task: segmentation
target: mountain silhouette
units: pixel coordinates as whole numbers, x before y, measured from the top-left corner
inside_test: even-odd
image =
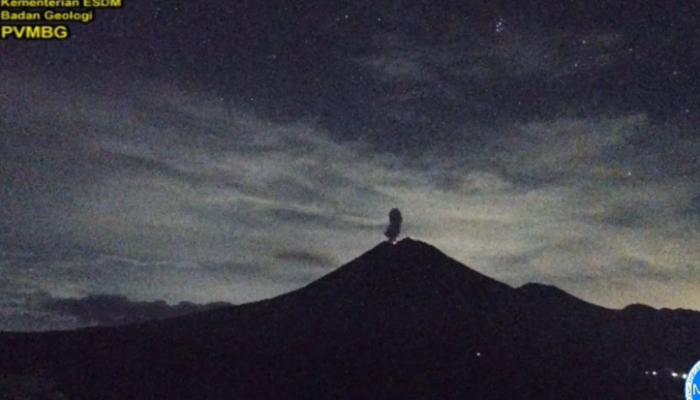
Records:
[[[579,399],[622,398],[651,399],[682,398],[682,380],[651,379],[644,371],[667,368],[686,372],[700,356],[696,333],[700,331],[700,312],[660,310],[638,305],[615,311],[587,303],[555,287],[533,283],[515,289],[460,264],[427,243],[406,238],[395,244],[385,242],[301,289],[267,300],[158,321],[119,327],[88,328],[67,332],[0,334],[0,376],[21,386],[38,380],[52,391],[70,399],[505,399],[510,398]]]

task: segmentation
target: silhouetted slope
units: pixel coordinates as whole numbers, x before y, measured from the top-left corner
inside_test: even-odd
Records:
[[[312,335],[320,331],[326,333],[336,327],[338,334],[356,336],[369,331],[374,336],[380,333],[400,334],[408,331],[434,331],[447,323],[451,326],[468,324],[471,320],[484,318],[514,299],[514,290],[508,286],[465,267],[426,243],[405,239],[394,245],[384,242],[362,256],[301,289],[259,305],[285,313],[293,313],[295,317],[292,324],[298,325],[298,318],[319,323]]]
[[[72,399],[406,399],[498,399],[513,398],[591,399],[608,398],[664,399],[683,385],[651,382],[641,373],[650,365],[688,368],[700,355],[700,347],[690,343],[700,329],[698,313],[661,311],[637,308],[610,310],[587,303],[551,286],[532,284],[515,289],[468,268],[426,243],[405,238],[396,244],[382,243],[354,260],[301,289],[267,300],[169,320],[115,328],[94,328],[62,333],[0,334],[0,370],[17,374],[45,374],[56,380],[58,388]]]
[[[447,256],[434,247],[426,243],[407,238],[393,245],[387,242],[383,242],[357,259],[341,267],[307,286],[301,291],[305,296],[313,295],[317,296],[323,293],[332,298],[340,294],[344,297],[357,299],[363,296],[372,296],[376,298],[384,298],[396,296],[415,298],[429,293],[440,296],[446,301],[452,301],[455,296],[468,297],[472,302],[477,301],[482,302],[506,295],[513,290],[508,286],[468,268]]]

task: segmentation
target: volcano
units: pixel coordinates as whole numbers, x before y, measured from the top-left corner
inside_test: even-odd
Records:
[[[271,299],[186,316],[128,326],[78,329],[66,332],[0,333],[0,398],[22,392],[23,398],[109,399],[271,399],[505,399],[509,398],[568,399],[598,399],[605,398],[666,399],[683,398],[683,381],[648,377],[645,371],[667,368],[686,372],[700,356],[700,313],[681,310],[657,310],[641,305],[615,311],[590,304],[552,286],[531,283],[516,289],[464,266],[427,243],[406,238],[394,244],[385,242],[305,287]]]

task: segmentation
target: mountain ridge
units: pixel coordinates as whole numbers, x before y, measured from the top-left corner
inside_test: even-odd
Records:
[[[511,397],[594,399],[604,397],[671,398],[675,385],[650,381],[641,372],[656,365],[688,368],[700,355],[700,350],[693,346],[694,332],[700,331],[700,314],[663,313],[652,309],[611,310],[588,303],[554,287],[535,283],[514,288],[471,269],[424,242],[406,238],[394,244],[385,242],[306,286],[274,298],[173,319],[113,328],[88,328],[70,332],[0,336],[0,375],[34,374],[42,370],[56,381],[56,387],[70,399],[114,398],[119,399],[149,398],[198,399],[240,398],[245,399],[499,399]]]

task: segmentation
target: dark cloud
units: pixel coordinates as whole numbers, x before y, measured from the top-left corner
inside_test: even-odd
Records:
[[[623,257],[615,261],[615,270],[610,272],[610,277],[620,280],[624,280],[631,276],[641,279],[645,279],[662,283],[672,283],[679,280],[687,282],[700,283],[700,277],[696,275],[697,268],[689,264],[676,266],[670,266],[656,265],[650,261],[634,257]]]
[[[410,148],[422,148],[450,138],[466,123],[478,121],[491,124],[546,118],[550,119],[567,114],[573,117],[600,115],[613,109],[615,92],[601,86],[599,76],[630,57],[625,47],[626,40],[621,34],[593,29],[576,35],[555,31],[545,33],[518,27],[505,32],[492,35],[476,35],[473,30],[464,28],[460,34],[448,35],[437,41],[426,42],[418,35],[391,33],[377,34],[374,51],[355,59],[356,63],[374,76],[381,90],[375,90],[373,100],[378,122],[386,129],[399,129],[404,133],[402,142]],[[388,145],[381,137],[376,137],[379,144]],[[433,140],[425,140],[429,135]]]
[[[334,266],[334,260],[330,257],[326,255],[309,251],[304,251],[290,250],[288,251],[283,251],[275,254],[275,259],[285,262],[299,263],[307,266],[326,267],[330,267]]]
[[[699,220],[700,220],[700,194],[696,194],[698,195],[693,196],[687,206],[685,210],[684,210],[686,214]]]
[[[643,218],[641,212],[637,209],[622,206],[618,206],[607,211],[603,214],[596,217],[602,222],[617,226],[629,228],[640,227]]]
[[[332,227],[338,229],[346,229],[356,231],[359,229],[372,229],[375,225],[357,221],[349,220],[345,220],[340,212],[337,213],[331,210],[329,214],[319,214],[318,211],[276,208],[266,211],[273,219],[283,221],[287,223],[298,224],[302,224],[307,226],[328,227]]]
[[[45,301],[43,305],[44,310],[74,316],[82,324],[88,325],[111,326],[124,325],[174,317],[217,309],[231,306],[231,303],[221,302],[200,305],[189,302],[181,302],[175,305],[170,305],[164,301],[145,302],[131,301],[126,296],[112,295],[93,295],[82,298],[74,298],[62,299],[52,298]]]
[[[27,309],[27,307],[18,307],[13,309],[7,309],[0,311],[0,317],[2,317],[2,322],[1,331],[14,332],[30,332],[75,329],[85,325],[85,323],[70,315],[59,315],[52,311],[43,311],[36,309]]]
[[[215,279],[225,282],[232,282],[238,279],[254,277],[264,275],[267,273],[266,268],[258,264],[237,262],[233,261],[226,261],[224,262],[212,262],[202,263],[202,268]]]

